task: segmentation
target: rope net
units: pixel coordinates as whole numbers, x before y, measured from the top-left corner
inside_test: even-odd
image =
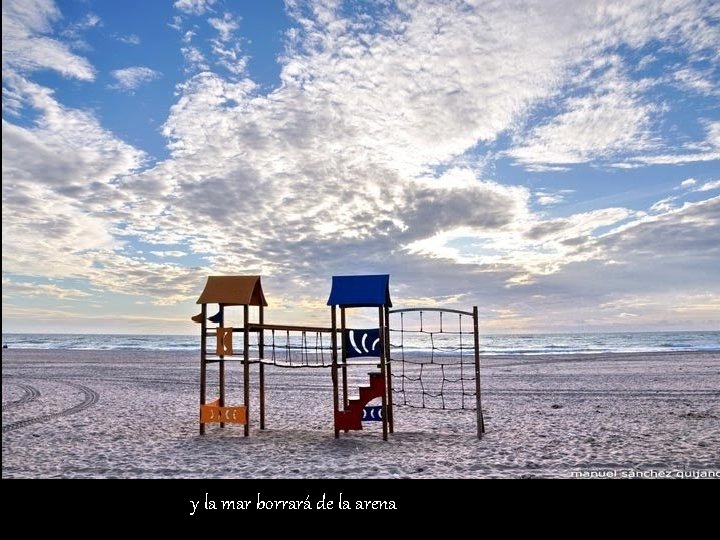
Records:
[[[258,361],[264,364],[280,367],[295,368],[327,368],[332,366],[332,341],[329,332],[319,331],[288,329],[264,329],[264,340],[263,355]],[[250,349],[256,353],[252,356],[259,357],[259,333],[250,332]]]
[[[473,410],[477,407],[475,377],[475,337],[473,319],[471,314],[437,310],[399,310],[391,313],[390,326],[390,344],[392,369],[394,404],[417,408],[452,410]]]

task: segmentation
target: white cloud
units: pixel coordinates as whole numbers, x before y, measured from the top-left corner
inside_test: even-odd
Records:
[[[595,64],[589,68],[591,72],[601,71],[589,79],[583,95],[568,98],[564,104],[563,111],[549,122],[534,128],[526,135],[520,136],[520,144],[506,153],[532,169],[536,166],[582,163],[611,157],[617,154],[635,153],[649,149],[655,145],[649,133],[652,115],[658,111],[657,105],[644,102],[639,96],[639,85],[626,77],[615,65],[620,61],[616,58],[607,59],[608,66]]]
[[[574,38],[572,31],[562,37],[576,53],[575,62],[568,63],[568,68],[580,68],[579,75],[567,78],[563,95],[568,95],[559,114],[519,137],[517,146],[507,153],[532,170],[543,171],[558,164],[594,163],[614,159],[613,167],[630,168],[652,164],[675,164],[719,159],[717,152],[673,152],[674,145],[659,139],[658,120],[668,107],[652,101],[646,91],[660,80],[645,79],[633,80],[626,58],[615,53],[618,47],[629,46],[637,50],[653,41],[673,40],[674,50],[700,62],[707,62],[708,55],[720,59],[720,32],[712,20],[720,11],[713,2],[641,1],[626,3],[609,1],[596,4],[594,13],[585,13],[585,40]],[[712,91],[712,73],[707,70],[677,70],[676,82],[694,90],[706,93]],[[637,67],[642,70],[648,63],[657,61],[657,57],[645,55]],[[557,107],[558,103],[553,100],[543,104]],[[597,69],[608,69],[598,77]]]
[[[212,46],[212,51],[217,60],[217,64],[225,68],[232,74],[236,76],[242,75],[246,68],[249,58],[241,53],[241,41],[235,36],[235,32],[239,27],[239,21],[229,13],[224,13],[223,18],[209,18],[208,22],[218,33],[217,38],[211,40]]]
[[[652,216],[640,216],[597,239],[596,248],[609,264],[599,266],[595,260],[578,261],[565,266],[559,272],[537,277],[534,282],[524,287],[507,291],[506,306],[517,307],[520,315],[530,315],[532,328],[543,328],[542,318],[553,316],[555,328],[590,328],[600,330],[644,328],[672,330],[694,328],[715,329],[720,323],[720,287],[716,277],[720,256],[720,197],[697,203],[688,203],[664,213]],[[617,320],[622,312],[638,314],[628,325],[618,325]],[[541,293],[543,298],[535,300],[534,293]]]
[[[612,164],[613,167],[626,168],[635,168],[647,165],[677,165],[686,163],[715,161],[720,160],[720,121],[705,121],[704,124],[706,135],[704,140],[697,142],[686,143],[682,148],[676,149],[673,153],[657,154],[649,154],[630,157],[626,161]]]
[[[63,36],[75,40],[75,43],[81,43],[86,46],[81,40],[82,33],[88,29],[102,26],[102,19],[97,15],[92,13],[88,13],[83,18],[67,27],[62,32]]]
[[[81,21],[81,25],[85,28],[92,28],[97,26],[101,26],[102,24],[101,18],[97,14],[90,13],[85,16],[85,18]]]
[[[637,64],[636,69],[641,70],[646,69],[650,65],[657,61],[658,57],[653,54],[647,54],[640,59]]]
[[[541,206],[554,206],[565,201],[567,195],[575,192],[575,190],[562,190],[554,192],[543,190],[539,190],[534,195],[536,203]]]
[[[88,112],[63,107],[53,98],[52,91],[18,77],[14,82],[16,91],[39,115],[33,127],[17,126],[3,119],[2,125],[3,225],[3,271],[30,276],[61,277],[85,277],[95,261],[93,251],[112,249],[122,244],[113,236],[113,229],[122,223],[122,210],[127,198],[116,182],[142,165],[144,154],[114,137]]]
[[[698,260],[705,260],[707,265],[720,254],[720,196],[695,203],[684,203],[681,207],[673,209],[659,215],[643,216],[620,227],[603,237],[602,243],[620,258],[631,259],[637,255],[650,260],[694,258]]]
[[[48,284],[14,281],[7,277],[2,277],[2,290],[3,298],[11,298],[15,297],[26,298],[38,297],[43,298],[73,299],[78,298],[85,298],[91,296],[91,294],[78,289],[65,287],[50,283]]]
[[[179,10],[189,14],[200,15],[211,9],[216,2],[216,0],[176,0],[173,6]]]
[[[668,154],[637,156],[631,158],[625,162],[611,164],[611,166],[621,168],[636,168],[648,165],[677,165],[698,162],[704,162],[720,160],[720,152],[694,152],[692,153]]]
[[[181,48],[181,52],[188,66],[188,71],[204,71],[210,69],[204,56],[198,47],[188,46]]]
[[[214,29],[218,31],[219,37],[218,35],[219,40],[224,42],[230,40],[233,36],[234,32],[239,28],[239,22],[229,13],[224,13],[222,18],[209,18],[208,22]]]
[[[696,180],[692,178],[687,178],[689,179],[683,180],[680,184],[679,188],[688,188],[693,186],[696,185],[697,181]]]
[[[86,271],[86,275],[90,282],[104,289],[123,294],[142,297],[156,305],[171,305],[181,302],[188,302],[197,298],[197,289],[203,282],[209,271],[204,268],[191,268],[168,262],[155,263],[128,256],[119,251],[106,251],[98,250],[93,255],[103,262],[101,267],[93,266]]]
[[[651,206],[650,210],[655,213],[664,213],[669,211],[675,208],[677,206],[673,203],[678,199],[675,197],[670,197],[664,198],[656,202]]]
[[[161,73],[150,68],[142,66],[134,66],[111,71],[111,74],[117,82],[112,88],[128,91],[137,89],[138,87],[161,77]]]
[[[117,38],[120,42],[132,45],[138,45],[142,42],[139,36],[135,34],[131,34],[124,36],[120,36]]]
[[[626,2],[621,1],[590,2],[594,5],[597,28],[593,38],[603,45],[608,45],[620,42],[638,50],[653,40],[671,42],[674,50],[685,49],[695,57],[703,58],[709,55],[715,59],[720,58],[720,29],[716,23],[720,10],[714,0],[638,0],[631,2]]]
[[[176,15],[177,16],[173,16],[170,23],[168,23],[168,26],[179,32],[182,32],[183,28],[183,20],[182,16]]]
[[[605,259],[597,249],[593,235],[600,229],[616,226],[634,215],[631,211],[621,208],[610,208],[572,215],[561,219],[541,220],[532,215],[524,207],[506,227],[484,231],[462,228],[443,232],[432,238],[417,241],[407,247],[410,252],[453,260],[460,264],[470,264],[489,269],[503,269],[511,272],[505,280],[509,283],[529,283],[538,276],[556,273],[565,266],[574,262]]]
[[[709,181],[704,183],[695,189],[693,190],[699,192],[703,192],[712,190],[716,189],[720,189],[720,180],[712,180],[714,181]]]
[[[182,257],[187,255],[187,253],[182,251],[172,250],[166,250],[164,251],[150,251],[150,253],[158,257]]]
[[[720,151],[720,121],[717,120],[713,121],[706,122],[706,145],[711,148]]]
[[[685,88],[706,96],[720,96],[720,91],[718,88],[717,80],[713,80],[713,73],[709,70],[699,70],[691,68],[684,68],[676,71],[673,75],[674,80],[680,85]]]
[[[60,19],[61,14],[52,0],[7,0],[2,2],[2,63],[3,79],[15,72],[27,73],[43,69],[51,69],[66,77],[92,81],[96,72],[87,60],[71,52],[69,47],[60,41],[49,36],[53,23]]]
[[[536,197],[536,201],[538,205],[545,206],[550,206],[555,205],[563,201],[564,197],[561,195],[555,194],[551,195],[545,194],[538,194]]]

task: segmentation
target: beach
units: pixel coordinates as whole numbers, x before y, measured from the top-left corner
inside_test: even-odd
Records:
[[[258,366],[252,366],[250,437],[244,437],[242,425],[208,425],[205,436],[198,435],[199,357],[192,352],[152,351],[21,350],[9,348],[2,352],[2,478],[511,478],[534,477],[565,478],[595,476],[623,477],[644,476],[702,477],[720,474],[720,352],[628,353],[482,357],[481,377],[486,433],[480,441],[475,434],[475,411],[434,411],[395,407],[395,433],[384,443],[378,422],[335,439],[332,424],[332,387],[329,369],[298,369],[266,368],[267,430],[258,430]],[[239,362],[227,367],[227,405],[242,404],[242,369]],[[208,400],[216,398],[217,372],[210,368]]]

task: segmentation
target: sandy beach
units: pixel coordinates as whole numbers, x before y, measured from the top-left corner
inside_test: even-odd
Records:
[[[2,478],[478,478],[543,477],[663,475],[706,476],[720,472],[720,353],[650,353],[482,358],[482,389],[487,433],[482,440],[475,439],[475,411],[432,411],[396,407],[396,433],[383,443],[377,423],[334,440],[332,426],[332,388],[328,370],[267,368],[267,430],[257,429],[257,366],[253,370],[252,435],[245,439],[241,426],[209,426],[205,437],[197,435],[199,360],[195,354],[177,352],[33,350],[6,350],[2,353]],[[240,364],[228,368],[228,403],[239,403],[242,397]],[[209,381],[216,382],[216,373],[211,370]]]

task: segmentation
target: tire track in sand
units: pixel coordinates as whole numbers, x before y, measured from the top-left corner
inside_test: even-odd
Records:
[[[22,428],[32,424],[42,422],[56,418],[71,415],[82,411],[97,403],[99,399],[99,395],[95,390],[80,384],[63,381],[57,381],[77,389],[81,391],[83,395],[83,401],[71,407],[58,412],[37,416],[14,422],[2,426],[3,433]]]
[[[11,409],[33,401],[40,397],[41,393],[38,389],[30,385],[21,383],[13,383],[18,386],[24,391],[24,395],[17,400],[7,402],[2,404],[2,409],[3,411]]]

